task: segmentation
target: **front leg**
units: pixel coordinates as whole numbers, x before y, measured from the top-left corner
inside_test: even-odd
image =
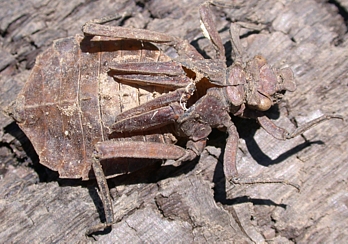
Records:
[[[229,125],[226,126],[228,135],[225,148],[224,157],[223,167],[224,169],[224,173],[227,180],[232,180],[237,178],[238,176],[238,172],[236,166],[237,153],[239,136],[236,128],[232,121],[230,121]]]
[[[277,139],[282,140],[290,139],[295,137],[303,133],[312,127],[324,121],[334,118],[339,119],[343,119],[343,117],[338,115],[323,115],[313,120],[302,125],[292,132],[291,133],[287,131],[287,130],[276,125],[266,116],[263,116],[257,117],[257,119],[261,126],[266,131],[271,135]]]
[[[239,178],[237,169],[236,165],[238,145],[239,136],[235,126],[230,120],[229,122],[224,124],[227,129],[228,137],[226,143],[223,166],[224,164],[224,173],[227,180],[228,181],[233,184],[274,184],[272,183],[280,184],[284,184],[289,185],[295,188],[299,191],[300,190],[300,186],[292,182],[282,179],[275,179],[253,178]]]

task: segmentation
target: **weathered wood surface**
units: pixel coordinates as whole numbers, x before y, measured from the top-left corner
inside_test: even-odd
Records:
[[[95,236],[100,243],[177,243],[252,242],[293,243],[345,243],[348,238],[348,188],[347,184],[348,166],[348,139],[347,123],[339,120],[333,120],[322,124],[294,139],[283,142],[277,141],[255,125],[254,121],[238,121],[237,126],[241,136],[238,154],[238,167],[241,177],[285,178],[301,185],[302,192],[298,193],[291,187],[279,185],[230,186],[225,184],[222,172],[221,149],[224,145],[224,134],[215,133],[209,142],[209,146],[198,162],[187,163],[178,168],[170,164],[110,180],[111,192],[113,197],[116,223],[110,232]],[[10,243],[92,243],[96,240],[83,236],[86,228],[99,222],[103,216],[94,181],[83,183],[79,181],[59,180],[54,173],[39,165],[32,149],[11,118],[5,115],[28,76],[37,55],[50,45],[54,39],[70,36],[80,32],[81,26],[88,20],[127,10],[133,12],[133,16],[124,21],[122,25],[161,31],[188,39],[208,56],[213,50],[199,28],[198,0],[169,2],[120,0],[116,1],[22,1],[14,0],[0,2],[1,59],[0,64],[0,106],[4,113],[1,117],[0,148],[1,171],[0,188],[0,241]],[[242,41],[249,57],[262,53],[275,66],[287,64],[294,70],[298,86],[294,93],[287,93],[284,102],[270,114],[276,123],[290,129],[322,114],[335,112],[347,118],[348,66],[347,9],[348,1],[263,1],[237,1],[235,9],[216,10],[218,26],[229,56],[228,28],[231,20],[265,24],[261,31],[248,32],[245,28]]]

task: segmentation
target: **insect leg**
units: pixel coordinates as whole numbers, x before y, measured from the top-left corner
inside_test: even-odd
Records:
[[[232,57],[235,62],[244,63],[243,58],[243,54],[244,50],[241,44],[239,35],[240,31],[240,27],[238,24],[234,23],[233,22],[230,26],[230,31],[231,41],[233,53],[232,52]]]
[[[114,221],[112,202],[109,190],[105,176],[103,172],[102,167],[99,161],[99,159],[95,158],[94,157],[92,164],[93,169],[98,185],[102,201],[105,214],[106,221],[105,223],[101,223],[92,227],[87,230],[86,235],[90,235],[96,232],[104,229],[112,225]]]
[[[299,191],[300,190],[300,186],[296,184],[283,179],[272,179],[256,178],[252,178],[242,179],[238,177],[238,172],[236,166],[236,162],[239,136],[235,126],[232,122],[227,126],[227,130],[228,136],[227,141],[225,149],[224,160],[223,165],[224,163],[224,173],[227,180],[234,184],[273,184],[273,183],[290,185],[295,188]]]
[[[258,117],[257,119],[261,126],[271,135],[277,139],[284,140],[293,138],[303,133],[312,127],[324,121],[335,118],[338,119],[343,119],[343,117],[338,115],[334,115],[333,114],[329,115],[323,115],[313,120],[302,125],[292,132],[291,133],[286,130],[283,128],[279,127],[272,122],[268,117],[264,116]]]
[[[210,3],[206,2],[207,3],[202,4],[199,9],[201,18],[201,27],[203,31],[204,36],[209,39],[212,43],[216,51],[216,58],[221,59],[219,60],[224,60],[226,59],[225,54],[225,49],[222,43],[222,42],[221,38],[216,29],[216,25],[213,20],[213,15],[209,7]]]
[[[179,56],[194,59],[202,60],[204,59],[200,53],[191,45],[190,45],[188,41],[159,32],[141,29],[130,28],[115,26],[110,26],[98,24],[99,23],[88,22],[83,26],[82,30],[86,36],[94,36],[98,38],[91,38],[100,41],[109,41],[123,39],[129,39],[142,41],[146,42],[161,43],[174,47],[178,52]]]
[[[184,148],[174,145],[154,142],[134,141],[104,141],[96,144],[96,148],[98,152],[98,157],[101,159],[124,158],[137,158],[160,159],[171,159],[176,160],[183,157],[186,153],[186,150]]]
[[[227,180],[231,180],[232,179],[237,178],[238,174],[236,166],[236,160],[237,156],[238,144],[239,136],[236,128],[234,124],[231,121],[231,123],[227,128],[228,137],[227,139],[225,148],[223,165],[224,169],[224,173]]]
[[[130,28],[115,26],[102,25],[96,23],[88,22],[83,26],[82,30],[86,36],[99,36],[103,37],[110,38],[110,40],[114,40],[115,38],[122,39],[129,39],[145,41],[153,42],[158,43],[169,43],[177,41],[175,37],[162,33],[154,31],[140,29]]]

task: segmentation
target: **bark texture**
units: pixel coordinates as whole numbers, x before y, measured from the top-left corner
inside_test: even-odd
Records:
[[[64,180],[58,179],[57,174],[40,165],[32,146],[8,114],[35,61],[35,57],[49,47],[55,39],[71,36],[81,32],[81,26],[89,20],[128,11],[133,14],[118,25],[159,31],[187,39],[208,57],[213,53],[213,48],[200,31],[198,5],[203,2],[198,0],[169,2],[156,0],[148,1],[120,0],[114,1],[56,1],[13,0],[0,2],[0,55],[0,106],[3,113],[0,117],[0,219],[0,241],[10,243],[93,243],[97,241],[103,243],[264,243],[346,243],[348,234],[348,152],[348,140],[347,121],[331,120],[313,128],[302,135],[287,141],[278,141],[257,126],[255,121],[235,120],[240,135],[237,167],[241,178],[282,178],[301,185],[301,193],[289,186],[273,184],[245,186],[225,184],[222,161],[226,136],[219,132],[213,133],[206,149],[198,160],[178,166],[170,162],[109,180],[116,221],[111,230],[96,235],[94,239],[84,235],[87,228],[98,223],[104,218],[100,200],[94,181]],[[285,94],[285,101],[269,112],[269,116],[278,124],[291,131],[301,124],[325,113],[337,113],[347,118],[348,105],[346,97],[348,92],[348,40],[347,35],[348,1],[295,0],[289,1],[264,0],[246,1],[233,1],[234,8],[219,8],[214,10],[219,31],[223,39],[227,57],[232,56],[228,30],[231,21],[245,22],[254,29],[242,28],[242,43],[246,49],[247,59],[261,53],[275,67],[290,66],[294,72],[297,82],[297,91]]]

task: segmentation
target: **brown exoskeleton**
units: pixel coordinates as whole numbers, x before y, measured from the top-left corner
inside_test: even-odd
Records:
[[[209,9],[209,3],[205,3],[200,8],[202,27],[205,36],[210,39],[216,51],[216,59],[205,59],[186,41],[165,34],[143,30],[134,30],[117,27],[100,26],[94,23],[89,23],[84,26],[84,34],[100,36],[106,39],[119,38],[143,40],[155,43],[162,43],[173,46],[179,54],[179,58],[169,62],[159,62],[155,64],[138,62],[121,64],[110,64],[110,75],[121,82],[162,86],[166,86],[178,89],[120,114],[116,117],[116,121],[112,128],[114,132],[138,132],[163,127],[173,123],[176,128],[174,133],[178,136],[188,138],[186,149],[173,145],[135,141],[120,142],[116,141],[105,141],[96,144],[96,158],[100,159],[125,157],[173,159],[177,161],[185,161],[192,160],[203,152],[207,139],[213,128],[225,129],[228,134],[224,157],[224,171],[226,179],[235,183],[239,183],[236,165],[236,156],[239,137],[235,126],[231,120],[231,115],[256,119],[264,130],[276,138],[282,140],[290,139],[302,133],[314,125],[331,118],[342,118],[336,115],[325,115],[303,125],[290,133],[286,130],[277,126],[262,113],[279,100],[285,91],[294,91],[296,87],[291,68],[272,69],[263,56],[257,56],[245,63],[242,56],[242,49],[240,44],[237,26],[232,24],[230,29],[233,49],[236,53],[231,67],[226,66],[225,50],[212,18],[212,14]],[[203,95],[194,96],[200,84],[210,84]],[[186,104],[191,105],[187,110]]]
[[[173,159],[179,161],[191,160],[201,154],[204,149],[207,138],[213,128],[225,129],[228,134],[224,158],[224,171],[227,179],[237,182],[236,155],[239,137],[235,127],[231,120],[231,115],[257,119],[264,129],[278,139],[292,138],[321,121],[338,116],[323,116],[299,128],[293,134],[273,124],[262,112],[269,109],[280,97],[281,92],[296,90],[291,70],[287,68],[279,70],[272,69],[263,57],[258,56],[245,63],[242,58],[238,34],[234,25],[230,26],[233,46],[236,53],[233,65],[227,68],[224,47],[213,22],[208,4],[202,4],[200,11],[205,35],[211,40],[216,51],[216,59],[205,59],[187,41],[158,32],[120,27],[105,26],[94,22],[87,23],[84,27],[85,39],[79,36],[59,40],[39,58],[27,83],[17,100],[15,116],[20,126],[32,142],[40,157],[41,163],[54,170],[58,171],[61,177],[89,179],[92,168],[100,189],[107,221],[92,228],[87,233],[92,233],[113,224],[113,211],[110,196],[105,178],[108,169],[102,167],[100,161],[115,161],[119,158]],[[116,89],[120,83],[124,83],[152,87],[162,87],[172,91],[145,103],[141,102],[135,107],[121,113],[114,112],[125,105],[118,98],[123,91]],[[160,52],[154,44],[162,44],[172,46],[177,50],[178,58],[172,59]],[[114,134],[144,132],[143,140],[116,140]],[[163,133],[173,124],[176,130],[171,131],[175,136],[187,138],[186,149],[173,144],[172,134]],[[150,136],[149,130],[156,132]]]

